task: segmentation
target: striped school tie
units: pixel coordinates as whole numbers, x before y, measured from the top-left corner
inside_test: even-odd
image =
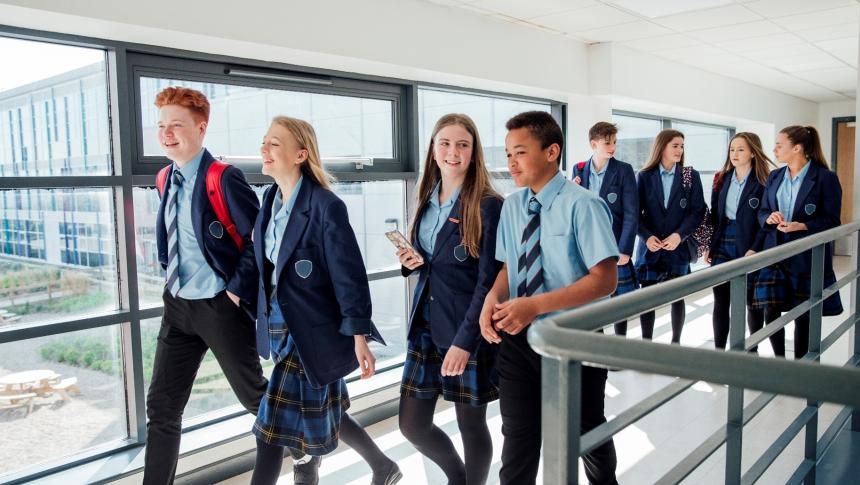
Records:
[[[528,213],[530,217],[522,235],[520,256],[518,262],[518,282],[517,297],[534,295],[542,289],[543,283],[543,275],[541,259],[540,236],[540,213],[541,205],[535,197],[529,199]]]
[[[166,218],[165,222],[167,227],[168,253],[167,275],[166,286],[171,295],[175,298],[180,288],[179,273],[179,259],[178,228],[177,205],[178,192],[183,183],[184,178],[179,171],[173,171],[173,184],[175,188],[169,192],[166,208]]]

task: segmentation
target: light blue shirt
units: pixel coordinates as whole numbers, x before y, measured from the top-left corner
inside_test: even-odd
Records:
[[[779,211],[783,214],[785,221],[793,221],[793,211],[799,191],[802,185],[804,179],[809,169],[810,163],[808,160],[805,165],[792,181],[789,168],[786,167],[783,179],[777,191],[776,195]]]
[[[590,162],[589,181],[589,190],[599,194],[606,171],[609,164],[609,161],[606,162],[601,171],[597,172],[593,157]]]
[[[502,208],[497,235],[496,258],[506,264],[510,297],[517,297],[518,275],[518,263],[522,234],[528,220],[528,201],[532,196],[536,196],[541,205],[540,218],[540,260],[543,268],[544,290],[548,292],[569,286],[589,273],[589,269],[605,259],[619,255],[611,224],[611,214],[605,202],[593,193],[566,179],[561,173],[557,173],[536,195],[528,188],[513,193],[505,201]]]
[[[279,188],[278,188],[272,203],[271,218],[270,222],[267,226],[265,234],[264,247],[265,255],[269,261],[276,265],[280,248],[284,233],[303,181],[303,174],[299,179],[292,191],[288,200],[285,204],[282,199],[282,194]],[[271,280],[272,285],[277,284],[277,275],[273,270]]]
[[[742,192],[752,170],[740,181],[738,181],[734,170],[732,173],[730,183],[727,194],[725,209],[726,217],[730,220],[734,221],[736,218],[737,210]]]
[[[433,254],[435,247],[435,243],[439,232],[448,218],[452,208],[458,197],[462,186],[457,188],[447,201],[440,205],[439,200],[440,183],[438,181],[430,197],[429,203],[427,204],[421,219],[418,234],[419,243],[422,250],[426,253],[424,257],[428,257]]]
[[[665,170],[661,163],[659,166],[663,191],[663,204],[664,208],[667,208],[671,190],[673,183],[675,171],[675,165],[668,171]]]
[[[198,171],[203,153],[203,149],[181,169],[174,163],[172,172],[178,171],[184,179],[182,185],[171,184],[170,193],[177,192],[177,219],[179,254],[179,274],[180,288],[176,296],[185,299],[191,300],[212,298],[226,288],[226,283],[208,264],[202,252],[192,221],[192,199]],[[208,231],[208,227],[203,227],[203,231]]]

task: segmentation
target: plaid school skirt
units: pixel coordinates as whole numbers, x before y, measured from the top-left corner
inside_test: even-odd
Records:
[[[436,399],[441,394],[445,401],[481,406],[499,398],[498,377],[495,365],[496,350],[482,342],[477,352],[470,357],[463,374],[456,376],[441,376],[441,369],[446,350],[438,348],[433,342],[429,327],[424,319],[419,317],[417,312],[408,344],[407,354],[400,388],[402,396],[420,399]]]
[[[314,388],[306,376],[292,336],[288,335],[286,345],[282,353],[285,357],[274,366],[265,395],[262,400],[252,431],[255,436],[268,444],[288,447],[313,456],[321,456],[332,452],[338,445],[338,433],[341,417],[351,405],[344,379],[340,379],[321,388]],[[279,310],[271,311],[270,324],[284,324]]]
[[[659,260],[653,263],[642,263],[636,267],[637,278],[640,284],[644,287],[667,281],[690,273],[690,265],[686,263],[684,264],[671,264]]]
[[[617,296],[632,292],[638,288],[638,283],[632,262],[628,261],[627,265],[617,266],[618,276],[618,280],[616,289],[612,296]]]
[[[734,221],[729,220],[724,228],[720,238],[715,246],[713,254],[711,255],[712,261],[712,266],[728,262],[743,256],[738,254],[736,242],[737,226]],[[755,284],[758,276],[758,271],[747,274],[747,304],[751,306],[753,298]]]
[[[783,312],[787,312],[810,297],[811,291],[811,274],[797,274],[790,271],[781,263],[776,264],[759,270],[754,282],[751,307],[758,309],[771,307]],[[826,299],[823,304],[822,309],[823,316],[839,315],[843,310],[840,296],[838,292]],[[836,282],[835,273],[826,271],[823,284],[824,289]]]

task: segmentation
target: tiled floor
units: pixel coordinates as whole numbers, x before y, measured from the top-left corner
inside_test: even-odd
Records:
[[[620,483],[625,485],[652,484],[711,434],[725,424],[727,391],[724,386],[700,382],[637,423],[616,435],[615,442],[619,459],[617,472]],[[400,434],[395,417],[370,427],[369,431],[383,450],[398,462],[404,474],[403,485],[446,484],[445,476],[436,465],[418,453]],[[778,397],[743,429],[743,470],[747,469],[797,415],[804,408],[804,402],[798,399]],[[610,373],[606,394],[606,411],[610,418],[670,383],[670,378],[624,370]],[[370,469],[352,450],[342,445],[336,452],[323,460],[321,471],[321,485],[366,484],[370,482]],[[713,299],[708,291],[687,299],[687,319],[682,340],[682,345],[713,347],[710,309]],[[792,474],[803,455],[803,435],[802,431],[757,483],[764,484],[783,484]],[[724,482],[724,450],[719,450],[701,465],[684,483],[697,484],[716,484]],[[494,443],[493,465],[490,483],[497,483],[502,436],[497,404],[492,404],[488,412],[488,421]],[[434,420],[452,439],[462,455],[462,447],[452,407],[440,403]],[[847,334],[825,355],[824,362],[842,365],[847,357]],[[656,319],[655,341],[669,343],[671,331],[668,316],[664,310]],[[836,406],[824,405],[819,414],[819,437],[839,410]],[[292,484],[291,467],[287,461],[280,484]],[[249,473],[223,482],[230,485],[249,483]],[[841,321],[840,317],[825,318],[825,334]],[[633,321],[627,338],[639,338],[641,333]],[[759,351],[762,356],[773,356],[768,343],[762,343]],[[847,265],[847,258],[837,258],[837,268]],[[745,398],[748,403],[758,395],[754,392],[747,392]],[[849,301],[847,291],[843,291],[843,301],[847,310]],[[793,335],[790,326],[786,335]],[[792,348],[790,339],[786,347]]]

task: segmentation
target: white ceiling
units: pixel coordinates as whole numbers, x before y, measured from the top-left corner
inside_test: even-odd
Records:
[[[858,35],[860,24],[860,3],[856,0],[427,0],[434,3],[467,10],[503,20],[551,32],[587,43],[612,42],[682,63],[817,102],[855,99],[857,85]]]

